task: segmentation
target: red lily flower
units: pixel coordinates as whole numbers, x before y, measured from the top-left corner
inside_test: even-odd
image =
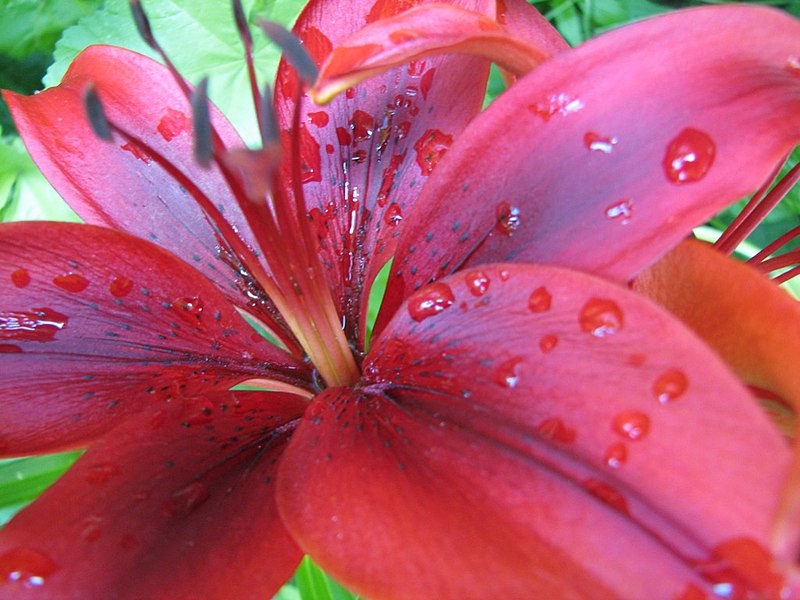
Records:
[[[675,316],[619,282],[628,282],[720,208],[757,187],[800,137],[799,23],[778,11],[741,7],[699,10],[642,22],[568,51],[525,2],[460,2],[436,8],[457,29],[444,45],[499,60],[519,80],[486,113],[479,115],[488,63],[476,56],[437,56],[436,30],[417,28],[418,12],[398,14],[417,2],[313,0],[293,29],[317,63],[333,64],[315,90],[353,66],[374,77],[349,89],[325,108],[312,106],[288,65],[279,69],[275,103],[281,136],[274,135],[267,110],[261,116],[265,150],[245,150],[235,132],[213,108],[208,130],[202,95],[171,79],[171,70],[127,50],[95,46],[80,54],[59,86],[28,98],[5,93],[32,156],[87,224],[13,223],[0,225],[0,451],[13,455],[89,446],[75,466],[0,533],[0,592],[14,598],[253,598],[274,594],[306,551],[347,586],[374,598],[621,598],[788,597],[797,592],[791,539],[796,534],[783,488],[791,471],[791,451],[743,383],[717,354]],[[394,256],[386,299],[368,347],[366,301],[377,272]],[[87,88],[96,129],[107,125],[110,143],[98,139],[82,111]],[[366,47],[376,30],[386,32],[381,48]],[[275,344],[254,333],[248,321],[269,332]],[[231,390],[242,382],[259,385],[264,391]],[[398,52],[416,61],[395,67]],[[286,160],[277,165],[279,136]],[[781,325],[797,326],[794,312]]]

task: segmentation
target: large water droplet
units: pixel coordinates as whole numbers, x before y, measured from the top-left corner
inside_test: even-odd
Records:
[[[544,353],[549,353],[554,350],[558,343],[558,337],[554,335],[546,335],[539,339],[539,346],[540,350]]]
[[[623,466],[627,460],[628,453],[627,448],[623,443],[617,442],[608,447],[604,455],[604,460],[607,465],[612,468],[619,468]]]
[[[326,126],[329,122],[329,114],[325,111],[318,111],[316,112],[311,112],[307,113],[307,117],[312,124],[318,127],[322,127]]]
[[[581,110],[585,107],[582,101],[565,93],[559,93],[548,96],[545,100],[529,106],[529,110],[534,114],[546,122],[556,115],[564,116]]]
[[[451,306],[455,299],[452,289],[446,284],[440,282],[436,282],[421,289],[410,296],[408,300],[408,311],[411,317],[418,322],[440,313]]]
[[[479,271],[471,271],[465,275],[465,282],[469,291],[472,295],[477,297],[482,296],[487,292],[490,284],[490,279],[486,273],[478,270]]]
[[[75,293],[83,291],[89,285],[89,281],[81,275],[72,272],[57,276],[53,279],[53,283],[64,290]]]
[[[191,125],[189,117],[182,112],[169,107],[167,111],[161,119],[156,129],[165,141],[169,142],[182,133],[189,130]]]
[[[633,213],[633,204],[631,200],[627,199],[623,199],[609,206],[605,210],[605,216],[609,219],[616,221],[622,224],[628,224],[631,220]]]
[[[126,296],[133,290],[133,282],[129,279],[117,275],[111,282],[109,286],[109,290],[112,295],[117,298],[121,298]]]
[[[583,487],[592,495],[614,509],[624,514],[629,514],[629,509],[625,497],[615,488],[604,482],[594,478],[590,478],[583,482]]]
[[[635,411],[627,411],[617,415],[612,422],[612,429],[621,436],[633,441],[637,441],[642,439],[648,434],[650,427],[650,419],[646,414]]]
[[[714,161],[716,149],[714,142],[709,135],[699,130],[691,128],[685,128],[668,145],[662,164],[666,175],[669,181],[678,184],[697,182],[704,178]]]
[[[792,55],[788,57],[786,64],[786,69],[793,74],[800,75],[800,55]]]
[[[170,308],[188,322],[196,325],[201,318],[204,310],[204,303],[200,297],[183,297],[175,300],[170,304]]]
[[[388,225],[394,227],[398,225],[402,221],[403,217],[401,207],[396,203],[391,203],[387,208],[384,214],[384,222]]]
[[[520,380],[519,365],[525,360],[521,357],[515,357],[504,362],[497,368],[493,376],[494,382],[503,387],[508,388],[515,388],[518,384]]]
[[[549,311],[552,303],[552,296],[544,286],[541,286],[534,290],[529,297],[528,307],[531,312],[538,313]]]
[[[519,208],[512,206],[508,202],[504,201],[498,204],[495,209],[496,223],[495,230],[511,238],[514,233],[521,225],[520,212]]]
[[[663,404],[669,403],[683,395],[686,391],[688,387],[688,379],[684,372],[677,369],[671,369],[661,374],[654,382],[652,388],[653,393],[657,400]]]
[[[44,342],[53,340],[56,333],[67,325],[68,320],[66,316],[48,308],[35,308],[28,312],[10,312],[0,313],[0,340],[7,339]]]
[[[29,548],[14,548],[0,555],[0,584],[15,584],[25,588],[38,588],[44,585],[47,579],[58,570],[58,566],[51,557],[39,551]]]
[[[610,154],[613,150],[618,141],[619,138],[603,136],[594,132],[587,132],[584,136],[584,144],[587,149],[591,151],[595,151],[607,154]]]
[[[31,277],[28,271],[25,269],[20,268],[11,273],[11,281],[14,286],[18,288],[24,288],[28,286],[31,281]]]
[[[613,334],[623,327],[624,321],[623,313],[620,307],[613,301],[608,299],[592,298],[584,305],[579,315],[579,323],[582,331],[589,333],[597,337],[604,337]]]
[[[453,141],[453,135],[442,133],[440,130],[428,129],[424,133],[416,142],[414,146],[416,153],[416,161],[423,175],[430,175],[438,162],[446,153]]]
[[[172,495],[166,503],[164,508],[169,515],[173,517],[183,517],[187,516],[193,512],[209,498],[210,494],[208,486],[204,483],[200,481],[195,481],[175,492]]]
[[[575,430],[567,426],[562,419],[554,417],[543,420],[536,428],[538,433],[542,438],[565,444],[569,444],[574,443],[577,438],[577,434]]]

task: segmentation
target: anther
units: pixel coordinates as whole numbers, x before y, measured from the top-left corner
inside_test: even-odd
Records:
[[[292,65],[303,82],[310,87],[315,83],[318,77],[318,70],[316,65],[310,55],[303,46],[299,39],[292,33],[279,24],[271,21],[260,20],[259,25],[264,32],[270,39],[274,43],[282,50],[284,56]]]
[[[84,109],[91,127],[96,136],[101,139],[107,141],[112,141],[112,136],[111,129],[98,94],[94,83],[90,82],[85,89],[83,95]]]
[[[191,100],[193,121],[194,139],[194,157],[197,163],[204,168],[208,167],[211,162],[213,155],[213,150],[212,131],[209,110],[207,91],[208,85],[208,78],[204,77],[193,91]]]

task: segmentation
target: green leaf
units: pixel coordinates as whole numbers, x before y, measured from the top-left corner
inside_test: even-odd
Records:
[[[310,557],[305,556],[295,574],[292,582],[297,589],[302,600],[354,600],[360,597],[351,593],[330,578],[327,574],[314,564]]]
[[[232,122],[247,143],[257,143],[258,131],[242,47],[236,28],[230,3],[217,0],[163,0],[158,2],[143,2],[156,38],[187,80],[195,84],[206,75],[210,80],[209,96]],[[155,53],[139,38],[127,0],[107,0],[104,7],[67,30],[56,46],[54,63],[48,71],[44,82],[49,86],[57,84],[76,55],[87,46],[94,44],[108,44],[129,48],[156,58]],[[244,0],[245,9],[251,20],[261,17],[287,23],[292,21],[302,6],[302,0],[279,0],[275,2],[260,0]],[[261,35],[255,34],[254,56],[261,80],[260,85],[272,81],[279,58],[279,50]]]

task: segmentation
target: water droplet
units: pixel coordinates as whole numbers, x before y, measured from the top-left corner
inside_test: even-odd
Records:
[[[796,74],[800,74],[800,56],[796,55],[793,55],[788,57],[786,64],[786,69],[792,73]]]
[[[199,481],[195,481],[175,492],[172,495],[166,503],[164,508],[169,515],[173,517],[184,517],[189,515],[205,502],[209,498],[210,494],[209,487],[204,483]]]
[[[695,563],[694,568],[706,581],[710,582],[713,592],[719,597],[736,599],[745,598],[785,598],[786,584],[784,575],[775,567],[775,562],[771,552],[756,540],[744,537],[729,538],[714,548],[707,559]]]
[[[301,182],[304,184],[314,182],[319,182],[322,180],[321,167],[321,159],[320,144],[309,131],[305,124],[301,123],[297,130],[302,157],[302,163],[300,167],[301,173]]]
[[[677,369],[671,369],[661,374],[654,382],[652,388],[653,394],[660,403],[665,404],[677,399],[685,393],[688,387],[688,379],[684,372]]]
[[[138,145],[131,142],[127,142],[119,147],[122,150],[128,152],[133,155],[136,159],[141,161],[148,165],[152,163],[152,158],[149,153]]]
[[[26,588],[39,588],[44,585],[48,577],[57,571],[59,567],[52,558],[41,552],[30,548],[14,548],[0,555],[0,584],[16,584]]]
[[[104,523],[104,518],[97,515],[91,515],[84,520],[80,535],[83,540],[90,543],[96,541],[101,537]]]
[[[612,429],[618,434],[632,441],[637,441],[642,439],[648,434],[650,426],[650,419],[646,414],[634,411],[629,411],[618,414],[612,421]]]
[[[166,114],[161,119],[156,129],[165,141],[169,142],[182,133],[189,130],[191,123],[187,115],[180,111],[168,107]]]
[[[424,133],[416,142],[414,146],[416,153],[416,161],[423,175],[430,175],[438,162],[446,153],[453,140],[453,136],[434,129],[428,129]]]
[[[558,343],[558,337],[554,335],[546,335],[539,339],[539,344],[540,350],[544,353],[549,353],[554,350]]]
[[[109,291],[114,297],[121,298],[126,296],[133,290],[133,282],[129,279],[117,275],[111,282],[109,286]]]
[[[479,271],[470,271],[465,276],[465,282],[468,289],[473,296],[479,297],[484,295],[488,290],[490,283],[490,279],[486,273],[478,270]]]
[[[429,93],[433,83],[436,68],[431,68],[425,72],[420,81],[420,90],[423,96],[423,99],[427,99]]]
[[[64,290],[74,293],[81,292],[89,286],[89,281],[81,275],[72,272],[57,276],[53,279],[53,283]]]
[[[713,141],[709,135],[699,130],[691,128],[685,128],[668,145],[662,164],[667,177],[672,183],[681,184],[696,182],[704,178],[714,161],[716,149]]]
[[[542,438],[565,444],[574,443],[577,438],[577,434],[575,430],[566,426],[562,419],[558,418],[548,418],[541,422],[536,428],[538,433]]]
[[[56,333],[67,325],[68,320],[66,316],[48,308],[35,308],[28,312],[10,312],[0,313],[0,340],[9,339],[44,342],[53,340]]]
[[[619,491],[608,484],[595,478],[590,478],[583,482],[583,487],[591,494],[612,508],[624,514],[629,514],[627,502],[623,495]]]
[[[529,106],[529,110],[534,114],[546,122],[556,115],[566,116],[566,115],[580,111],[584,108],[583,102],[565,93],[549,95],[544,101]]]
[[[579,317],[579,323],[582,331],[589,333],[597,337],[604,337],[615,333],[623,327],[624,320],[622,311],[618,305],[613,301],[608,299],[591,298],[584,306],[581,310]]]
[[[375,125],[375,120],[372,115],[362,110],[356,110],[350,122],[350,127],[353,133],[353,139],[357,142],[369,140],[373,136]]]
[[[493,378],[494,382],[503,387],[508,388],[515,388],[518,384],[520,379],[520,375],[518,371],[518,367],[525,360],[521,357],[515,357],[504,362],[498,367],[494,374]]]
[[[84,480],[91,484],[104,484],[120,474],[118,466],[108,463],[101,464],[96,464],[88,467],[84,473]]]
[[[169,307],[184,319],[190,323],[195,324],[200,320],[204,310],[204,303],[200,297],[185,297],[183,298],[179,298],[170,303]]]
[[[626,463],[628,454],[626,446],[622,442],[617,442],[608,447],[604,455],[604,460],[607,465],[612,468],[619,468]]]
[[[629,223],[633,214],[633,204],[631,200],[627,199],[623,199],[616,203],[609,206],[605,209],[605,216],[611,220],[615,220],[623,224]]]
[[[618,138],[614,137],[609,137],[603,136],[594,132],[587,132],[584,136],[584,144],[587,149],[591,151],[597,151],[602,153],[609,154],[613,151],[614,147],[618,142]]]
[[[393,203],[389,205],[384,214],[384,222],[388,225],[393,227],[398,225],[402,220],[402,212],[400,207],[397,203]]]
[[[31,278],[29,272],[25,269],[20,268],[11,273],[11,281],[14,286],[18,288],[25,288],[31,282]]]
[[[528,307],[531,312],[538,313],[549,311],[552,303],[552,296],[543,285],[532,292],[529,298]]]
[[[337,139],[340,146],[347,146],[352,144],[352,138],[349,132],[343,127],[337,127],[336,130]]]
[[[418,322],[440,313],[451,306],[455,300],[454,294],[448,285],[440,282],[436,282],[418,290],[408,298],[408,310],[411,317]]]
[[[520,215],[520,210],[516,207],[511,206],[508,202],[503,201],[496,206],[495,213],[497,221],[495,228],[496,231],[505,235],[511,237],[521,224]]]
[[[329,124],[329,116],[327,112],[323,111],[318,111],[316,112],[311,112],[307,113],[307,117],[312,124],[318,127],[323,127]]]

